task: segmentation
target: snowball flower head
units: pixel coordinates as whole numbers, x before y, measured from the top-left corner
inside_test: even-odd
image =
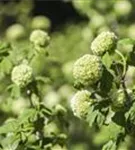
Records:
[[[114,4],[114,12],[119,16],[126,16],[130,14],[132,10],[132,3],[130,1],[126,0],[117,0]]]
[[[25,35],[25,28],[20,24],[14,24],[10,26],[9,26],[6,31],[6,37],[10,40],[17,40],[23,38]]]
[[[15,66],[12,71],[11,75],[11,79],[14,83],[20,87],[25,87],[27,85],[32,81],[32,77],[33,73],[32,68],[26,64],[20,64],[22,65]]]
[[[83,118],[85,119],[88,113],[89,108],[92,103],[92,99],[90,99],[90,97],[91,93],[89,91],[85,90],[80,90],[82,91],[79,91],[75,94],[71,100],[71,108],[75,116],[80,117],[78,118]]]
[[[105,32],[100,33],[94,40],[91,44],[91,49],[93,53],[94,54],[100,56],[101,56],[106,53],[106,52],[111,50],[115,48],[117,41],[117,37],[113,32],[107,31],[103,31]]]
[[[39,46],[43,46],[43,47],[47,45],[48,45],[48,44],[50,40],[50,36],[49,38],[48,33],[38,29],[36,30],[35,30],[31,33],[30,38],[30,40],[34,45]]]
[[[85,14],[87,15],[90,13],[88,13],[90,9],[91,1],[92,0],[72,0],[73,5],[78,11],[79,9],[79,13]]]
[[[32,21],[31,25],[33,29],[45,29],[45,30],[49,29],[49,28],[51,25],[50,21],[47,17],[43,16],[37,16],[33,18]]]
[[[103,69],[101,60],[98,56],[87,54],[86,54],[80,58],[74,63],[73,68],[73,76],[77,83],[78,83],[84,86],[92,85],[96,83],[101,77],[102,75],[102,71]]]

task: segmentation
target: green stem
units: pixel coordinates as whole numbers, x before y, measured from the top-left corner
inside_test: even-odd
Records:
[[[121,58],[123,62],[123,68],[124,66],[123,71],[122,79],[123,78],[124,78],[126,74],[126,68],[127,70],[126,65],[126,61],[123,55],[120,51],[116,50],[115,49],[116,52]]]
[[[126,98],[130,99],[130,97],[129,97],[125,83],[125,77],[127,68],[126,63],[126,61],[123,55],[120,51],[116,50],[116,53],[121,57],[123,62],[123,68],[124,66],[123,71],[123,72],[121,80],[121,83],[125,94]]]

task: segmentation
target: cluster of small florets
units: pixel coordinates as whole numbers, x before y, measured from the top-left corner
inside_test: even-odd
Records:
[[[103,32],[97,36],[91,44],[91,49],[93,53],[94,54],[100,56],[101,56],[107,52],[108,50],[108,52],[114,49],[115,49],[115,48],[117,41],[117,37],[113,32],[107,31],[108,32]]]
[[[24,87],[29,84],[32,80],[33,74],[32,68],[26,64],[20,64],[22,65],[15,66],[12,71],[11,75],[11,79],[14,83],[20,87]]]
[[[98,84],[96,83],[100,83],[105,67],[102,62],[101,56],[102,56],[107,52],[115,48],[117,41],[117,37],[113,32],[107,31],[108,32],[103,32],[97,36],[91,45],[91,49],[93,53],[94,54],[86,54],[80,58],[74,63],[73,68],[73,76],[75,80],[75,84],[76,83],[81,87],[86,88],[90,86],[92,88],[93,88]],[[90,107],[91,104],[92,106],[92,100],[90,97],[91,93],[89,91],[83,90],[78,92],[74,95],[74,96],[71,101],[71,107],[74,114],[76,116],[80,118],[86,118],[86,116]],[[119,103],[119,107],[123,107],[125,104],[125,102],[123,102],[123,97],[124,95],[122,93],[122,98],[119,98],[117,99],[118,103],[116,105]]]
[[[94,55],[87,54],[83,56],[76,61],[73,66],[73,76],[75,79],[77,83],[79,83],[84,86],[92,85],[94,84],[101,78],[102,74],[103,66],[102,68],[102,63],[99,57]]]
[[[82,91],[79,91],[75,94],[71,100],[71,107],[74,114],[76,116],[80,118],[86,118],[86,117],[88,113],[89,108],[92,103],[92,99],[90,98],[91,94],[89,91],[85,90],[80,90]]]
[[[38,30],[34,30],[31,34],[30,36],[30,40],[35,46],[39,46],[44,47],[48,45],[49,44],[50,38],[47,32],[37,29]]]
[[[125,109],[126,104],[130,101],[129,98],[132,99],[133,95],[131,90],[129,89],[126,90],[127,93],[129,97],[127,97],[125,91],[122,89],[118,90],[118,91],[115,95],[114,99],[112,99],[112,110],[115,111],[120,111]]]

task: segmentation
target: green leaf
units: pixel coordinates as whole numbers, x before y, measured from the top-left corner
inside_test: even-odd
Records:
[[[39,82],[44,83],[42,84],[47,84],[51,82],[50,78],[48,77],[38,76],[34,78]]]
[[[96,126],[100,128],[104,123],[105,121],[106,116],[108,112],[108,103],[107,105],[106,101],[103,101],[96,103],[91,106],[88,113],[86,121],[88,122],[90,127],[92,127],[95,123]]]
[[[100,110],[94,110],[94,107],[91,107],[88,113],[87,118],[87,122],[88,122],[90,127],[94,126],[92,125],[95,124],[99,127],[101,127],[103,125],[105,118],[99,111]]]
[[[7,57],[5,57],[2,61],[0,65],[1,69],[2,72],[6,74],[9,74],[11,71],[13,65],[12,64],[9,58]]]
[[[126,121],[125,123],[126,120],[125,119],[124,112],[116,112],[114,116],[112,118],[113,121],[117,124],[121,126],[125,126]]]
[[[20,115],[18,119],[19,124],[22,124],[29,121],[33,121],[32,122],[37,119],[37,111],[35,109],[31,108],[26,110],[23,112],[24,113]]]
[[[102,58],[102,62],[106,67],[107,68],[109,69],[110,68],[113,61],[113,60],[107,52]]]
[[[134,40],[130,38],[125,38],[120,40],[119,39],[118,44],[123,44],[128,45],[126,44],[135,45],[135,40]]]
[[[4,150],[17,150],[17,148],[19,145],[20,141],[20,137],[16,135],[12,134],[14,135],[10,135],[7,137],[2,141],[1,142],[2,146]]]
[[[113,80],[114,78],[112,74],[105,68],[103,72],[102,78],[101,78],[100,82],[100,86],[101,94],[103,95],[107,95],[108,93],[108,91],[109,93],[113,85]]]
[[[18,86],[14,84],[13,84],[11,92],[11,97],[14,98],[19,98],[21,94],[20,91],[21,93],[19,86]]]
[[[116,62],[112,64],[111,69],[113,69],[116,75],[116,76],[120,76],[121,78],[123,71],[123,66],[122,62]]]
[[[131,124],[134,124],[135,126],[135,102],[134,102],[129,110],[129,112],[128,110],[125,114],[125,118],[127,122],[128,121],[129,123],[129,121],[133,123]]]
[[[100,128],[103,124],[105,120],[105,116],[100,112],[99,111],[96,119],[96,121],[99,128]]]
[[[44,115],[48,115],[51,116],[52,115],[52,111],[48,108],[46,106],[42,105],[43,109],[42,107],[42,112]]]
[[[132,49],[134,50],[130,52],[128,56],[128,59],[127,60],[129,65],[134,66],[135,66],[135,48]]]
[[[40,101],[38,96],[34,93],[32,93],[31,96],[31,100],[34,107],[38,107],[40,105]]]
[[[18,127],[18,122],[14,119],[10,121],[9,122],[4,124],[4,125],[0,127],[0,134],[5,134],[11,132],[13,132],[17,130],[19,126]]]
[[[109,142],[103,146],[102,150],[116,150],[117,148],[116,142],[115,142],[111,140]]]
[[[9,55],[9,51],[11,48],[10,44],[5,42],[0,41],[0,60],[1,62],[3,58],[6,58],[4,57]]]
[[[92,127],[93,124],[96,118],[96,115],[98,114],[94,113],[93,114],[94,108],[95,107],[91,106],[88,113],[87,118],[87,122],[88,122],[90,127]]]

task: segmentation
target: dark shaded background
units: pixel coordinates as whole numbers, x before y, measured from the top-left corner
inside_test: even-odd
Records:
[[[33,14],[36,15],[44,15],[51,19],[52,23],[52,29],[58,28],[57,27],[60,25],[64,24],[64,23],[72,21],[77,22],[82,20],[83,18],[83,17],[79,15],[72,5],[72,3],[68,1],[69,2],[65,2],[61,0],[38,0],[34,1],[34,7]]]
[[[84,19],[84,17],[79,15],[72,5],[71,1],[66,2],[65,0],[65,2],[62,0],[35,0],[34,2],[34,6],[33,15],[44,15],[51,19],[52,23],[52,30],[53,30],[65,23],[75,21],[73,22],[78,22]]]

